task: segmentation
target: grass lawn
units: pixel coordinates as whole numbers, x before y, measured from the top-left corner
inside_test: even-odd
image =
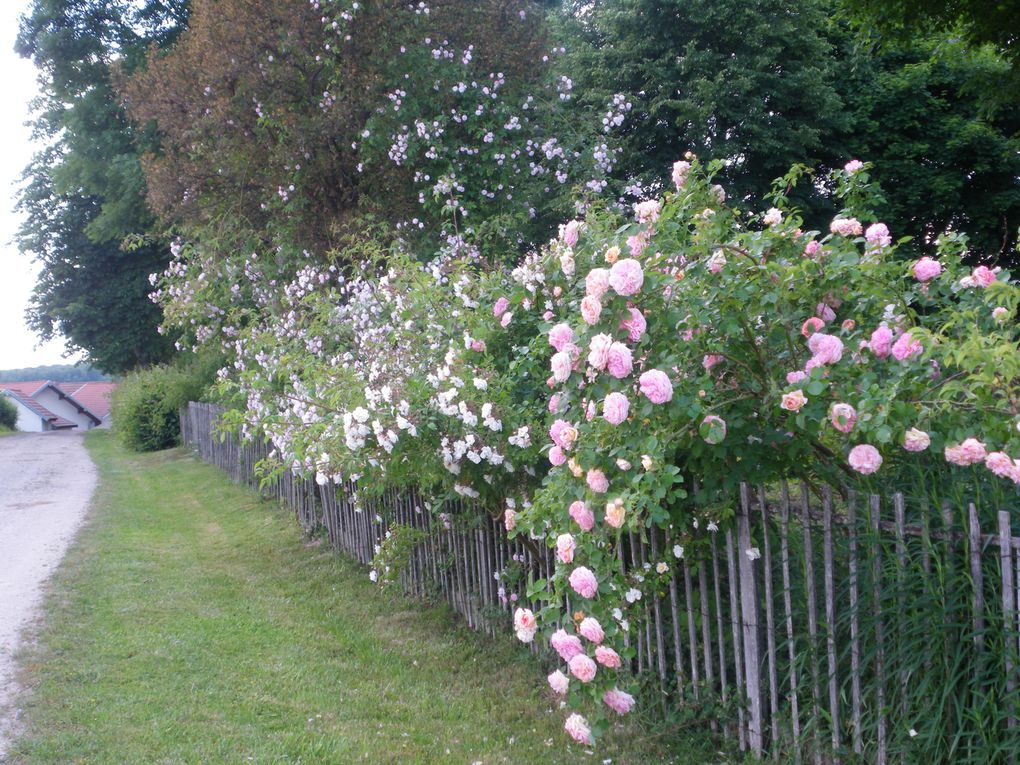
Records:
[[[220,473],[178,450],[142,456],[125,452],[106,431],[86,436],[102,478],[88,523],[51,583],[38,643],[24,655],[27,729],[8,755],[13,763],[144,765],[160,763],[533,763],[636,763],[669,761],[702,765],[716,761],[710,750],[664,758],[632,730],[614,732],[593,755],[570,743],[561,730],[563,715],[545,693],[542,667],[510,640],[495,642],[468,631],[443,608],[427,608],[376,589],[358,568],[323,546],[305,541],[287,512],[232,484]]]

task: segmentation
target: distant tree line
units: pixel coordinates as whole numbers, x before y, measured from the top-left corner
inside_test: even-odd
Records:
[[[107,381],[111,378],[99,370],[87,364],[77,365],[48,365],[24,368],[0,370],[0,382],[11,382],[37,380],[49,380],[55,382],[76,382]]]

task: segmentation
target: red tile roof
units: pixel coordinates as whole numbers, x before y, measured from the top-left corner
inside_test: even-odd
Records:
[[[77,427],[77,424],[70,421],[53,413],[38,403],[35,399],[28,395],[24,395],[14,388],[6,385],[8,384],[0,384],[0,390],[6,389],[10,393],[11,397],[18,401],[27,408],[35,413],[47,422],[55,429],[67,429]]]
[[[59,388],[99,418],[104,420],[110,412],[112,392],[118,387],[116,382],[95,381],[91,382],[66,382],[58,383]]]

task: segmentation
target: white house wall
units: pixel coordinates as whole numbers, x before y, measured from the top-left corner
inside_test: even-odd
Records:
[[[15,405],[18,415],[16,425],[16,430],[27,432],[40,432],[44,430],[44,420],[36,413],[11,396],[6,396],[7,400],[11,401]]]
[[[46,388],[33,396],[36,401],[52,413],[77,424],[79,432],[93,428],[94,422],[87,414],[79,412],[78,408],[60,396],[51,388]]]

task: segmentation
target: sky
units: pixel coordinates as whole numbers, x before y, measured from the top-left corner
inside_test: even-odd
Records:
[[[30,62],[20,58],[13,50],[20,15],[27,9],[30,0],[0,0],[0,70],[3,74],[0,86],[4,107],[0,112],[0,369],[75,362],[79,357],[65,358],[63,338],[40,345],[38,338],[25,324],[24,314],[35,282],[38,266],[28,257],[21,255],[13,241],[21,218],[14,210],[20,175],[30,160],[34,149],[26,122],[30,117],[29,104],[36,94],[36,71]]]

